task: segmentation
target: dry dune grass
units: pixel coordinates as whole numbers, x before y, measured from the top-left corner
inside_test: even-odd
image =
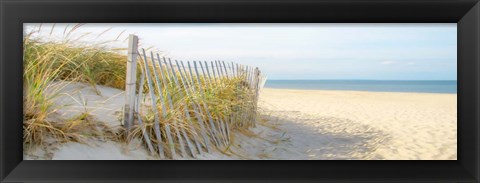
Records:
[[[244,116],[240,114],[245,107],[254,107],[253,101],[248,100],[254,95],[249,88],[245,87],[244,76],[225,78],[217,78],[213,81],[203,75],[197,82],[193,82],[192,73],[183,73],[185,78],[189,77],[190,82],[181,80],[181,70],[172,69],[171,74],[162,81],[154,81],[154,95],[168,96],[172,105],[162,106],[159,100],[155,100],[156,108],[151,107],[151,99],[148,95],[150,88],[145,81],[136,89],[144,94],[137,116],[143,123],[138,123],[128,131],[122,128],[113,129],[91,117],[91,111],[85,109],[76,116],[59,121],[55,116],[57,111],[64,107],[53,102],[55,98],[64,95],[61,91],[73,83],[87,83],[99,95],[103,94],[96,88],[101,85],[121,89],[125,88],[126,54],[119,53],[126,48],[109,48],[105,46],[108,42],[92,45],[77,44],[85,34],[78,37],[71,37],[76,30],[80,29],[83,24],[78,24],[64,30],[64,39],[60,41],[55,41],[40,39],[39,31],[42,27],[33,30],[24,36],[24,72],[23,76],[24,94],[24,108],[23,137],[25,149],[37,145],[41,145],[53,139],[58,142],[83,142],[92,137],[109,139],[115,141],[127,142],[135,138],[143,139],[144,145],[161,143],[165,149],[166,157],[173,158],[172,152],[180,152],[180,145],[186,143],[179,141],[180,137],[191,142],[198,141],[204,149],[207,143],[199,132],[203,129],[197,119],[201,118],[205,120],[211,119],[214,123],[205,123],[207,128],[223,125],[218,121],[223,121],[232,124],[228,129],[244,128],[252,125],[245,121],[255,120],[255,116]],[[153,70],[160,71],[159,69],[166,71],[165,66],[160,67],[146,66],[140,60],[137,69],[137,81],[140,81],[143,72],[148,68],[151,75]],[[214,139],[213,143],[222,139],[226,141],[233,140],[232,135],[220,130],[219,134],[207,133],[210,139]],[[155,133],[155,111],[166,111],[164,117],[159,119],[162,136],[158,138]],[[214,149],[228,153],[228,146],[216,145]],[[185,86],[185,82],[198,89],[191,93]],[[79,105],[88,106],[87,101],[75,100]],[[168,137],[169,132],[174,138],[168,144]],[[149,139],[144,139],[143,130],[148,134]],[[98,37],[111,29],[98,33]],[[53,24],[50,33],[56,28]],[[153,146],[154,150],[158,151],[157,146]],[[116,37],[117,41],[123,32]],[[193,119],[186,120],[188,115]],[[159,91],[158,86],[162,86]]]
[[[69,28],[67,26],[64,31],[64,39],[60,41],[44,40],[40,34],[41,25],[24,36],[23,45],[23,58],[24,70],[23,77],[24,99],[24,120],[23,124],[24,134],[23,139],[25,148],[44,143],[49,138],[53,138],[60,142],[76,141],[81,142],[83,138],[91,136],[103,136],[114,139],[120,139],[122,135],[120,131],[115,132],[108,129],[100,123],[92,120],[89,116],[89,111],[85,111],[80,115],[64,121],[58,122],[55,118],[55,112],[64,106],[54,105],[53,99],[61,95],[60,91],[66,87],[71,83],[76,82],[88,83],[100,96],[101,94],[96,89],[97,85],[103,85],[121,89],[125,87],[124,80],[126,64],[126,56],[117,52],[121,49],[108,48],[103,44],[87,45],[77,44],[85,35],[77,37],[71,37],[72,34],[84,24],[77,24]],[[61,84],[53,84],[57,81],[68,81]],[[50,33],[51,34],[55,28],[53,24]],[[105,32],[101,32],[99,36]]]

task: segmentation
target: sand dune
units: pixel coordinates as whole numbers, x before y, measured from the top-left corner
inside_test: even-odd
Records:
[[[56,82],[51,85],[60,88],[58,97],[54,98],[55,111],[51,117],[51,120],[60,123],[65,121],[84,112],[88,112],[95,122],[101,123],[113,129],[121,126],[120,120],[124,103],[124,91],[109,87],[103,86],[96,86],[99,93],[96,93],[94,89],[88,84],[75,82],[71,83],[65,82]],[[42,146],[35,147],[24,152],[24,159],[27,160],[141,160],[154,159],[154,157],[150,156],[147,149],[141,145],[139,139],[133,139],[129,144],[122,142],[111,141],[107,139],[92,137],[84,137],[81,142],[76,142],[60,143],[50,139]]]

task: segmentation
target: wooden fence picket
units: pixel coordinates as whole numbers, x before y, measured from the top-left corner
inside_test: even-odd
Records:
[[[147,83],[149,87],[150,98],[152,106],[154,110],[154,124],[155,132],[157,139],[158,143],[157,144],[160,156],[160,158],[164,159],[165,157],[163,152],[163,148],[161,142],[161,132],[159,122],[159,116],[158,111],[156,105],[156,99],[153,88],[152,83],[151,74],[150,76],[147,60],[144,49],[141,50],[143,50],[144,60],[144,65],[145,73],[147,77]]]
[[[136,81],[137,60],[138,54],[138,37],[134,35],[129,35],[128,55],[127,60],[126,70],[125,91],[125,100],[123,120],[123,125],[128,131],[133,124],[133,114],[135,98],[136,94],[135,95]]]
[[[142,130],[142,134],[149,150],[151,154],[154,154],[155,151],[152,144],[149,136],[146,130],[141,117],[141,106],[140,104],[142,99],[144,86],[145,82],[145,76],[143,72],[143,69],[140,69],[141,73],[141,77],[140,81],[139,90],[136,101],[135,110],[136,115],[137,113],[138,118],[137,120]]]

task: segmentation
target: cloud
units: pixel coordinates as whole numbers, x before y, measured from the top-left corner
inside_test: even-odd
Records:
[[[415,65],[415,62],[408,62],[407,65]]]
[[[380,63],[383,65],[390,65],[395,64],[398,62],[392,61],[384,61]]]

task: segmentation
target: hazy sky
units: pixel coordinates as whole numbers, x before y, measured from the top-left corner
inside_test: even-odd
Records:
[[[78,38],[85,33],[92,32],[79,40],[87,42],[99,42],[116,39],[118,35],[122,33],[116,43],[109,43],[119,47],[127,47],[126,37],[130,34],[139,35],[141,47],[148,47],[153,46],[158,50],[166,52],[167,56],[182,60],[219,60],[230,61],[257,66],[271,79],[364,79],[387,80],[457,80],[457,37],[456,24],[86,24],[76,29],[69,37]],[[52,32],[51,40],[65,36],[75,24],[69,24],[64,34],[66,24],[56,24]],[[41,35],[49,39],[53,24],[42,24]],[[40,24],[26,24],[26,30],[38,29]],[[99,37],[96,36],[110,28],[112,28]]]

